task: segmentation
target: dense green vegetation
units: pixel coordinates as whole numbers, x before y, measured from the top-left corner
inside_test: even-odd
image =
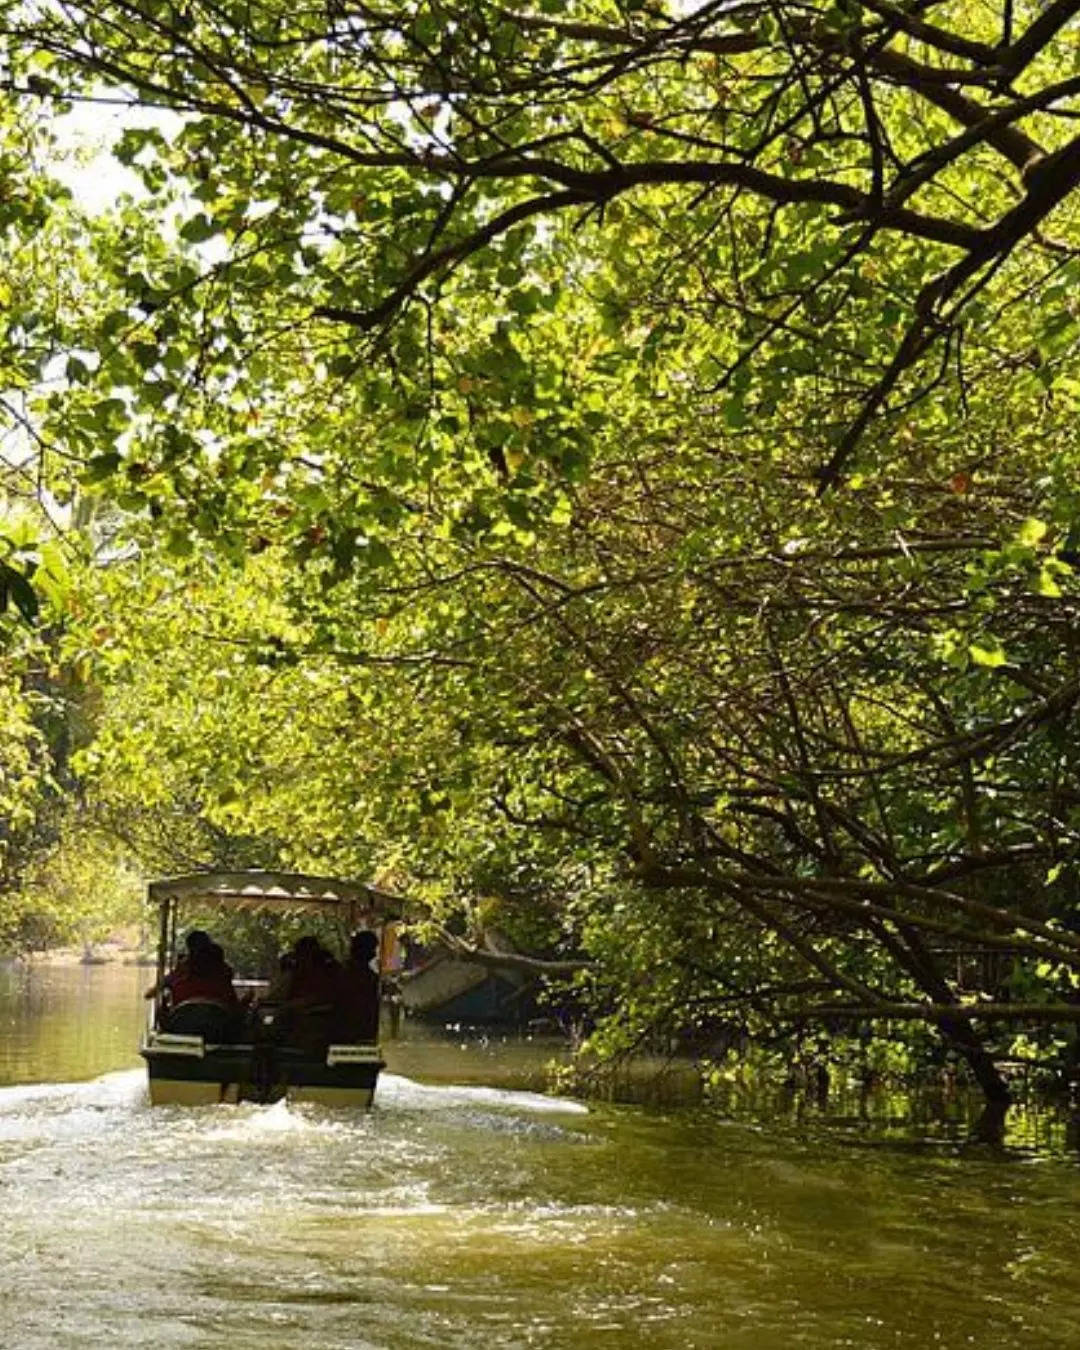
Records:
[[[319,6],[87,0],[84,4],[4,7],[9,146],[49,137],[72,103],[170,111],[120,118],[112,154],[138,176],[139,189],[90,221],[10,152],[4,226],[27,259],[5,330],[9,459],[59,523],[73,574],[48,641],[94,693],[95,733],[76,761],[92,814],[150,866],[190,859],[277,863],[377,876],[425,900],[435,918],[477,938],[494,918],[541,955],[579,962],[578,995],[604,1014],[610,1046],[655,1032],[776,1036],[864,1027],[887,1046],[922,1044],[929,1026],[998,1102],[1007,1092],[994,1060],[1009,1052],[1060,1065],[1071,1053],[1080,949],[1077,903],[1077,492],[1080,26],[1066,0],[700,4],[546,0],[520,12],[491,3]],[[33,621],[49,562],[8,551],[7,615]],[[63,266],[42,264],[42,232],[66,242]],[[20,788],[20,722],[13,729],[9,794]]]

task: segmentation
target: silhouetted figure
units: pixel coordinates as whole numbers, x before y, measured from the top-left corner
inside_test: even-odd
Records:
[[[373,1042],[378,1040],[380,1000],[379,978],[372,966],[378,947],[378,936],[371,930],[360,930],[351,938],[349,958],[342,969],[338,1004],[339,1023],[338,1032],[345,1043],[360,1043]]]
[[[268,994],[267,1001],[277,1004],[274,1023],[276,1037],[292,1048],[317,1056],[324,1054],[330,1040],[340,979],[340,965],[314,936],[306,935],[299,939],[290,953],[282,958],[279,973]]]
[[[287,1001],[295,1007],[308,1007],[332,1004],[336,995],[339,966],[335,959],[314,936],[304,936],[299,939],[293,950],[294,966],[289,987]]]
[[[233,971],[226,961],[221,947],[202,930],[191,930],[185,940],[186,952],[161,983],[160,991],[164,999],[161,1018],[162,1030],[178,1034],[202,1035],[209,1040],[227,1041],[235,1035],[239,1006],[233,983]],[[160,992],[156,984],[146,995],[151,997]]]

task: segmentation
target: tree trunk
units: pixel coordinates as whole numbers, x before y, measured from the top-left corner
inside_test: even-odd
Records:
[[[988,1109],[998,1103],[1007,1109],[1012,1100],[1009,1089],[989,1053],[969,1022],[947,1019],[940,1023],[942,1033],[965,1059],[986,1098]]]
[[[996,1138],[990,1142],[1000,1142],[1005,1113],[1012,1101],[1009,1089],[977,1032],[969,1020],[946,1018],[939,1023],[941,1034],[966,1061],[986,1099],[986,1106],[976,1131],[981,1139],[982,1121],[986,1120],[989,1129],[997,1119]],[[906,950],[908,971],[932,999],[949,1002],[953,996],[933,956],[916,930],[904,924],[900,929],[903,945],[889,940],[889,948],[899,960]]]

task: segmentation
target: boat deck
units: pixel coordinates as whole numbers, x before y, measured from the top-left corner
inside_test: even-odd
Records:
[[[243,1101],[272,1102],[286,1097],[292,1101],[310,1101],[330,1106],[369,1107],[383,1062],[377,1044],[333,1044],[319,1052],[266,1041],[252,1041],[218,1044],[206,1042],[202,1036],[155,1032],[149,1032],[140,1050],[148,1068],[151,1103],[193,1105]]]

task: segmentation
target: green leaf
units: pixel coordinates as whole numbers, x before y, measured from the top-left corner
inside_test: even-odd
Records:
[[[94,456],[89,459],[81,476],[81,481],[88,484],[101,482],[115,474],[123,461],[120,453],[112,451]]]
[[[188,558],[194,553],[194,544],[192,538],[187,532],[178,529],[174,529],[169,532],[165,542],[166,551],[170,556],[178,558]]]
[[[132,351],[135,359],[142,369],[147,370],[153,367],[159,361],[160,351],[156,344],[141,341],[133,344]]]
[[[203,212],[185,222],[179,231],[181,238],[190,243],[201,243],[222,232],[222,225]]]
[[[1027,547],[1034,548],[1043,540],[1047,533],[1049,527],[1045,522],[1035,518],[1029,517],[1024,522],[1017,535],[1018,542]]]
[[[133,322],[127,310],[115,310],[106,315],[101,324],[101,331],[106,338],[114,337]]]
[[[13,602],[23,617],[28,622],[33,622],[38,615],[40,606],[37,594],[27,578],[22,572],[6,563],[0,561],[0,610],[6,610],[9,601]]]
[[[987,668],[996,668],[1005,665],[1008,659],[1006,652],[1003,646],[995,640],[991,639],[992,645],[983,645],[976,643],[969,644],[968,651],[975,664]]]
[[[1039,594],[1049,598],[1059,598],[1062,594],[1062,590],[1054,578],[1052,570],[1044,566],[1040,570],[1036,588]]]

